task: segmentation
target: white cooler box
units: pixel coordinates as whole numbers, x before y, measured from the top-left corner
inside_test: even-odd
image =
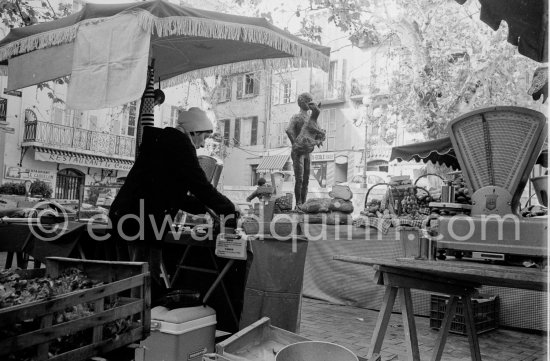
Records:
[[[146,340],[141,342],[141,348],[136,349],[135,361],[201,361],[203,354],[214,352],[216,325],[216,317],[215,310],[207,306],[190,307],[171,310],[160,306],[151,309],[151,334]]]

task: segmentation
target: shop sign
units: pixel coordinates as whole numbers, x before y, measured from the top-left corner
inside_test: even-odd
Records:
[[[51,171],[38,169],[18,167],[19,166],[5,166],[5,178],[9,179],[22,180],[41,180],[49,182],[53,182],[55,178],[55,173]]]
[[[56,154],[45,152],[35,151],[35,159],[40,161],[44,161],[67,164],[84,166],[85,167],[90,167],[107,169],[128,170],[132,169],[132,165],[125,162],[121,162],[114,159],[105,160],[95,159],[82,155],[73,154],[69,155],[64,155]]]
[[[18,97],[22,97],[22,93],[21,91],[13,90],[8,91],[5,87],[4,90],[4,94]]]
[[[313,162],[330,161],[334,161],[335,157],[335,153],[333,152],[325,152],[321,153],[311,153],[310,158],[311,161]]]

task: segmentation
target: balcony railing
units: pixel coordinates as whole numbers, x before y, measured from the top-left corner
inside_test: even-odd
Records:
[[[63,149],[71,148],[74,150],[84,150],[94,152],[94,154],[105,156],[117,156],[134,157],[135,138],[127,136],[114,135],[52,123],[40,121],[32,121],[30,122],[25,122],[23,142],[38,142],[45,146],[54,146]]]
[[[319,79],[312,84],[311,93],[313,94],[314,98],[322,100],[323,103],[327,103],[344,102],[346,93],[346,83],[343,81],[339,81],[329,82],[325,79],[323,80]]]

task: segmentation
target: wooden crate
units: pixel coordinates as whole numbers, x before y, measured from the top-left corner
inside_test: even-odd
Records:
[[[54,360],[81,361],[147,338],[150,332],[150,277],[147,263],[139,262],[117,262],[84,260],[55,257],[51,257],[46,260],[46,269],[23,270],[20,277],[27,278],[48,276],[52,278],[58,277],[67,268],[76,268],[86,273],[89,278],[105,282],[101,286],[76,291],[57,296],[50,299],[0,309],[0,328],[12,327],[16,324],[36,325],[23,333],[0,340],[0,359],[4,359],[9,355],[19,352],[34,354],[33,360]],[[49,357],[50,343],[60,337],[82,331],[88,332],[91,336],[86,346],[71,349],[63,353]],[[93,304],[94,314],[53,325],[54,313],[82,304]],[[131,321],[131,327],[114,337],[103,338],[103,327],[111,322],[129,317]],[[115,307],[105,310],[104,306],[106,298],[118,301]]]

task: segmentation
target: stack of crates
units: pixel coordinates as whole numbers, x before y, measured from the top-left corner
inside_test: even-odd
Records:
[[[499,307],[498,296],[483,296],[483,298],[473,298],[472,303],[476,333],[479,334],[493,330],[498,328],[499,320]],[[441,328],[449,298],[448,296],[431,294],[430,322],[430,328],[437,329]],[[467,335],[466,329],[463,302],[459,300],[456,308],[455,315],[451,323],[450,332],[463,335]]]

